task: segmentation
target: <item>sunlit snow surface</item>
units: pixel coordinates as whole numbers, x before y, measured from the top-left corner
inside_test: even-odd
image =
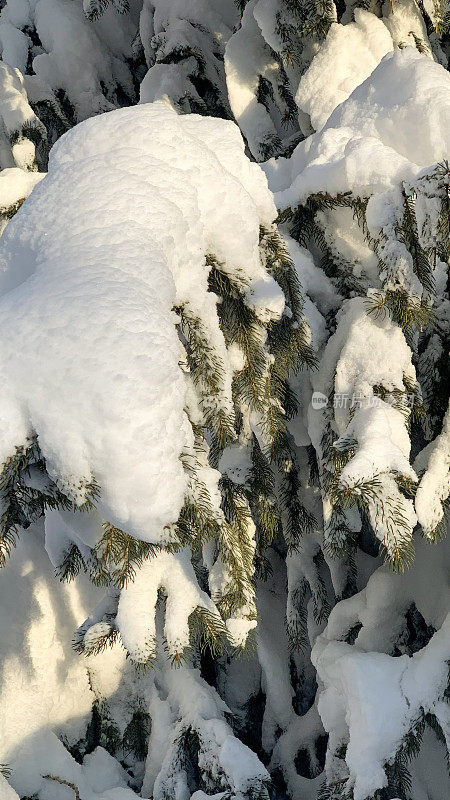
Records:
[[[317,192],[328,192],[333,195],[351,190],[355,195],[363,197],[382,192],[402,180],[408,180],[419,175],[420,168],[427,167],[447,157],[450,149],[450,74],[438,64],[409,47],[387,54],[369,77],[343,102],[337,89],[334,97],[330,97],[329,104],[333,111],[320,131],[299,144],[290,159],[271,159],[265,167],[271,189],[276,193],[276,201],[280,209],[303,202],[308,195]],[[314,61],[310,68],[314,76],[315,68]]]
[[[51,152],[48,174],[10,224],[0,246],[0,386],[0,459],[2,463],[35,431],[50,471],[76,499],[79,483],[95,477],[102,489],[99,510],[103,517],[139,538],[158,542],[165,528],[177,520],[188,481],[179,457],[192,443],[192,430],[184,411],[186,387],[179,365],[180,349],[172,306],[187,303],[205,319],[205,325],[218,328],[214,296],[207,293],[206,253],[214,253],[227,270],[246,284],[248,301],[262,320],[280,316],[284,307],[282,292],[260,264],[258,244],[260,222],[270,224],[276,213],[263,173],[245,157],[242,138],[234,123],[194,116],[180,117],[160,102],[117,111],[86,121],[61,138]],[[227,376],[231,403],[231,375]],[[217,328],[210,336],[222,336]]]

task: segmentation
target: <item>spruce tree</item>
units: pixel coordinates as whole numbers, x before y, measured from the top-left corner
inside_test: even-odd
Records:
[[[185,242],[175,297],[164,318],[179,349],[176,376],[187,385],[185,441],[177,480],[184,486],[179,512],[158,537],[144,536],[106,512],[107,481],[75,460],[66,474],[48,443],[52,428],[26,410],[40,390],[36,379],[25,400],[11,383],[28,353],[20,337],[3,382],[5,418],[12,423],[2,436],[1,559],[36,598],[42,590],[28,578],[30,562],[42,571],[41,585],[50,586],[41,536],[60,581],[54,603],[74,608],[76,588],[92,602],[89,615],[73,636],[80,667],[72,667],[63,630],[64,661],[77,675],[87,666],[82,706],[93,704],[89,719],[48,722],[66,748],[45,774],[34,772],[25,787],[20,752],[0,749],[0,787],[10,782],[24,799],[70,788],[84,800],[92,787],[85,777],[103,758],[117,785],[153,799],[394,800],[442,799],[448,795],[448,630],[449,390],[449,307],[448,24],[446,5],[399,0],[382,4],[270,0],[181,2],[41,0],[20,11],[8,0],[0,11],[1,85],[0,209],[3,227],[21,210],[2,240],[2,295],[27,280],[29,256],[11,256],[18,242],[57,242],[59,214],[87,179],[91,191],[77,196],[93,241],[104,226],[126,265],[134,258],[132,226],[144,208],[163,221],[158,237],[166,248]],[[180,116],[180,125],[142,128],[135,176],[148,176],[151,191],[133,183],[133,199],[122,202],[92,171],[108,148],[100,121],[70,158],[86,175],[68,171],[58,200],[45,201],[48,182],[23,203],[47,167],[48,153],[59,137],[84,119],[139,102],[162,100]],[[252,160],[262,163],[278,208],[277,220],[259,167],[241,159],[226,123],[209,117],[235,119]],[[168,130],[191,139],[176,186],[170,171],[180,156]],[[82,238],[68,226],[60,269],[78,252]],[[156,140],[166,134],[168,153],[150,163],[142,143]],[[239,216],[254,188],[249,176],[260,175],[252,222]],[[113,163],[135,135],[133,124],[117,134]],[[180,202],[190,224],[181,232],[170,215]],[[207,184],[218,196],[188,216]],[[110,273],[98,272],[90,285],[107,293]],[[145,250],[148,234],[140,241],[145,265],[165,266]],[[26,436],[11,414],[9,402],[27,419]],[[199,167],[188,201],[184,194],[193,162]],[[130,328],[139,327],[145,314],[138,302]],[[260,285],[255,293],[250,265],[256,257]],[[156,497],[138,503],[131,506],[152,513]],[[33,767],[42,744],[27,741]],[[209,225],[209,238],[199,235],[198,219]],[[210,168],[211,150],[226,172]],[[190,261],[195,240],[202,265]],[[15,315],[3,338],[7,353]],[[83,277],[95,255],[76,268]],[[147,302],[160,291],[155,276]],[[40,238],[42,214],[50,235]],[[223,255],[234,242],[234,260]],[[89,204],[95,185],[99,204]]]

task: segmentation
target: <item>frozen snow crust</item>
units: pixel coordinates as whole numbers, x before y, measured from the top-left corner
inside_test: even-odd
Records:
[[[243,141],[235,124],[221,120],[178,116],[161,102],[112,112],[86,121],[60,139],[51,152],[48,174],[7,228],[0,247],[0,336],[3,344],[0,359],[0,460],[2,464],[35,431],[50,474],[75,501],[83,501],[83,486],[94,476],[101,487],[100,515],[137,538],[157,543],[179,516],[188,480],[179,457],[193,444],[192,430],[185,411],[186,383],[179,365],[180,349],[173,306],[186,304],[214,327],[216,298],[207,291],[206,253],[213,253],[246,287],[248,301],[262,320],[280,317],[285,305],[281,290],[260,264],[258,246],[259,224],[270,224],[277,214],[262,171],[245,157]],[[210,334],[218,341],[223,334],[217,329]]]

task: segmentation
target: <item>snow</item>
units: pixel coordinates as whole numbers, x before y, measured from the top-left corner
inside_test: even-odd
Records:
[[[86,659],[75,653],[71,645],[74,631],[101,595],[84,575],[69,584],[56,581],[53,567],[44,548],[44,537],[41,522],[24,531],[1,576],[0,591],[0,669],[2,676],[0,695],[0,764],[5,764],[12,772],[7,782],[0,774],[0,797],[4,800],[15,800],[19,797],[35,796],[41,800],[66,800],[71,793],[60,784],[43,779],[44,775],[51,774],[76,784],[83,800],[131,800],[137,796],[128,786],[128,776],[117,760],[100,747],[85,757],[82,764],[76,763],[61,740],[72,746],[85,736],[94,699],[120,700],[119,724],[128,723],[136,693],[135,676],[127,680],[125,652],[121,648]]]
[[[392,37],[394,48],[401,47],[408,45],[415,47],[418,41],[423,51],[429,58],[433,58],[430,42],[427,33],[425,22],[420,10],[415,0],[397,0],[390,9],[390,13],[385,16],[383,20]]]
[[[153,721],[142,793],[156,800],[172,797],[187,800],[192,797],[187,784],[187,775],[179,754],[180,738],[187,729],[197,734],[199,741],[198,765],[204,783],[212,789],[206,796],[216,796],[218,789],[224,787],[237,797],[244,797],[251,787],[259,790],[270,780],[267,771],[253,752],[235,737],[223,714],[231,713],[215,690],[206,683],[201,677],[198,669],[183,665],[177,670],[171,669],[166,659],[159,659],[156,668],[156,673],[150,701],[150,711]],[[201,799],[204,794],[200,793],[196,796]]]
[[[299,109],[309,114],[313,128],[317,131],[322,129],[333,111],[351,95],[353,91],[370,76],[386,54],[390,53],[398,47],[415,46],[416,42],[414,36],[422,43],[422,47],[428,57],[432,59],[431,50],[424,21],[414,0],[396,0],[389,13],[380,18],[370,11],[358,7],[354,7],[354,21],[345,24],[333,23],[325,40],[306,71],[301,78],[296,96],[296,101]]]
[[[274,19],[276,19],[276,13],[280,14],[280,10],[278,6],[277,0],[258,0],[253,6],[253,15],[260,29],[264,39],[274,52],[278,52],[280,48],[280,38],[274,29]]]
[[[325,40],[308,69],[301,78],[296,97],[296,101],[299,108],[310,115],[312,125],[316,131],[322,129],[334,109],[348,97],[372,72],[386,54],[393,49],[392,39],[383,21],[373,14],[360,8],[355,8],[354,22],[344,25],[333,23]]]
[[[152,102],[156,100],[163,100],[172,107],[184,111],[190,111],[190,100],[194,100],[197,108],[208,110],[208,105],[196,88],[196,80],[200,70],[214,88],[215,100],[227,108],[225,77],[222,58],[225,45],[238,18],[238,12],[232,0],[182,0],[153,0],[152,4],[145,1],[140,14],[140,35],[143,45],[148,70],[140,86],[140,102]]]
[[[0,23],[0,44],[2,61],[11,67],[16,68],[22,72],[25,72],[27,63],[28,53],[28,41],[27,36],[10,22],[7,21]]]
[[[356,800],[364,800],[387,783],[383,765],[392,759],[407,731],[419,716],[422,709],[436,714],[445,728],[448,717],[448,706],[440,700],[446,686],[449,645],[448,631],[450,620],[448,613],[450,597],[447,577],[450,551],[447,541],[432,548],[423,541],[417,543],[415,564],[402,575],[393,574],[386,566],[377,569],[361,592],[335,606],[331,612],[326,629],[317,639],[311,656],[319,675],[319,711],[326,729],[330,734],[330,753],[343,743],[348,743],[346,759]],[[426,623],[438,629],[427,645],[412,656],[402,655],[394,657],[390,654],[404,628],[404,616],[412,602],[423,615]],[[360,621],[361,626],[354,645],[346,644],[342,639]],[[338,764],[328,757],[327,770],[330,781]]]
[[[442,67],[410,47],[386,55],[372,73],[346,100],[336,107],[327,120],[322,130],[299,144],[290,159],[270,160],[265,167],[271,189],[275,192],[276,205],[280,210],[304,202],[311,193],[327,192],[334,196],[350,190],[356,196],[367,197],[391,188],[403,180],[411,180],[419,174],[420,168],[441,161],[450,151],[450,75]]]
[[[36,5],[35,16],[35,24],[46,52],[38,53],[33,60],[33,67],[35,74],[55,91],[62,86],[74,106],[78,122],[96,113],[101,113],[112,109],[114,105],[104,97],[101,90],[100,81],[108,84],[115,69],[111,57],[100,49],[96,34],[86,19],[81,5],[72,3],[69,7],[58,0],[44,0]],[[73,41],[77,42],[76,51],[72,46]],[[72,54],[68,60],[67,53]]]
[[[10,68],[6,63],[0,62],[0,91],[1,113],[2,119],[7,133],[10,135],[20,132],[25,125],[33,126],[42,131],[44,130],[42,125],[36,116],[28,103],[23,78],[19,70]]]
[[[417,174],[417,167],[394,150],[388,147],[375,136],[363,136],[349,127],[326,128],[321,132],[299,144],[293,155],[291,164],[283,164],[281,158],[275,167],[270,162],[265,169],[271,187],[275,194],[276,201],[280,210],[303,203],[311,194],[326,192],[334,196],[352,189],[356,196],[367,197],[374,193],[380,192],[401,180],[410,179]],[[292,173],[285,179],[284,167]]]
[[[0,13],[0,45],[3,62],[23,73],[28,93],[38,102],[43,102],[57,115],[73,114],[74,121],[80,121],[94,114],[113,109],[118,105],[117,93],[124,93],[131,100],[134,96],[134,86],[128,62],[132,55],[132,43],[136,33],[135,11],[122,15],[117,12],[112,3],[107,4],[100,19],[96,21],[87,20],[81,0],[75,0],[69,3],[64,0],[6,0]],[[31,62],[33,74],[25,75]],[[60,107],[61,93],[63,97],[64,113]]]
[[[367,314],[367,307],[364,298],[354,298],[346,303],[340,321],[339,330],[328,343],[328,353],[336,353],[336,348],[342,347],[336,369],[334,389],[336,393],[360,393],[366,395],[372,392],[374,386],[382,384],[387,391],[404,390],[404,378],[415,383],[415,371],[411,361],[411,352],[400,328],[389,319],[378,318]],[[347,421],[349,409],[339,408],[335,410],[337,418]],[[324,374],[330,374],[330,366],[325,357],[323,363]]]
[[[73,789],[69,791],[60,781],[74,785],[83,800],[135,800],[136,794],[127,785],[127,775],[118,762],[100,747],[90,754],[86,756],[82,764],[77,763],[54,734],[48,733],[41,736],[34,752],[29,754],[29,759],[19,781],[13,781],[13,784],[25,787],[25,792],[33,791],[33,795],[42,800],[60,800],[73,796]]]
[[[203,742],[202,751],[199,758],[199,768],[211,769],[210,761],[216,762],[217,773],[212,777],[219,777],[221,772],[225,773],[232,791],[238,795],[245,794],[256,781],[262,785],[269,780],[268,773],[255,754],[234,736],[230,727],[221,717],[220,711],[227,710],[205,683],[200,681],[196,670],[186,672],[184,682],[177,680],[173,671],[167,674],[172,690],[172,697],[178,697],[179,710],[185,725],[190,722],[193,728],[197,730]],[[157,798],[157,790],[155,786],[155,794]],[[175,681],[178,690],[175,689]],[[182,685],[182,696],[180,691]]]
[[[120,35],[117,31],[117,13],[112,8],[107,9],[102,19],[95,23],[90,22],[85,16],[82,2],[73,2],[69,4],[63,0],[31,0],[19,15],[21,20],[20,24],[35,28],[42,44],[33,55],[33,71],[38,81],[52,91],[63,89],[75,110],[76,120],[80,121],[94,114],[113,109],[115,104],[104,96],[101,83],[109,90],[116,81],[131,98],[133,92],[131,75],[124,58],[130,56],[133,25],[129,19],[120,17]],[[13,48],[10,36],[6,55],[10,64],[25,70],[23,41],[18,41]],[[1,11],[0,23],[18,25],[17,0],[9,0]]]
[[[278,69],[278,64],[265,44],[253,13],[258,0],[251,0],[246,5],[239,29],[228,42],[225,52],[225,68],[230,105],[235,118],[247,140],[250,150],[255,158],[260,159],[263,154],[261,148],[265,143],[270,145],[277,137],[276,129],[267,110],[257,99],[260,75],[269,80]]]
[[[110,789],[126,786],[127,774],[116,759],[115,759],[101,747],[97,747],[93,752],[85,756],[83,763],[83,772],[86,778],[91,784],[93,790],[100,793]]]
[[[224,362],[224,385],[218,401],[231,407],[231,374],[213,297],[207,290],[206,254],[213,252],[231,276],[243,284],[249,303],[263,321],[279,318],[284,308],[283,293],[261,265],[258,245],[260,224],[270,225],[276,213],[261,170],[245,158],[241,136],[232,122],[195,117],[179,117],[161,102],[125,109],[88,121],[61,138],[50,154],[49,172],[7,228],[1,242],[0,304],[4,345],[0,367],[2,378],[2,462],[35,431],[49,471],[78,503],[83,500],[83,487],[94,475],[102,488],[99,510],[102,517],[144,541],[161,541],[178,517],[189,482],[179,458],[192,447],[192,429],[185,413],[186,381],[179,366],[180,348],[172,306],[184,304],[191,313],[201,317]]]
[[[8,783],[0,772],[0,795],[3,800],[19,800],[19,796],[17,794],[13,789]]]
[[[299,144],[290,159],[272,159],[264,167],[280,210],[303,203],[314,193],[327,192],[333,196],[346,192],[369,199],[365,218],[370,235],[379,241],[380,271],[367,249],[351,235],[349,221],[351,210],[326,210],[315,215],[334,258],[347,260],[370,297],[381,280],[384,290],[402,288],[419,303],[424,290],[414,271],[411,256],[397,232],[405,210],[401,183],[418,194],[418,220],[425,247],[429,247],[437,217],[437,204],[428,199],[423,176],[449,152],[450,80],[447,70],[410,47],[386,55],[370,75],[346,99],[335,92],[353,52],[338,44],[365,22],[381,31],[382,21],[357,9],[354,24],[332,27],[331,33],[301,80],[298,96],[314,117],[314,102],[324,115],[314,123],[323,129]],[[350,402],[338,403],[334,414],[338,446],[351,438],[357,442],[357,451],[340,473],[340,485],[347,490],[360,482],[377,478],[382,498],[394,494],[410,536],[417,520],[412,502],[400,496],[393,476],[404,475],[416,482],[417,478],[409,463],[410,444],[404,414],[374,396],[373,387],[381,384],[390,393],[394,388],[404,392],[403,376],[415,385],[410,351],[398,326],[369,318],[363,300],[352,300],[349,305],[360,317],[353,334],[345,326],[352,314],[341,318],[337,333],[331,337],[322,357],[320,373],[313,380],[314,389],[327,397],[333,388],[336,396],[358,397],[358,403],[351,421],[349,415]],[[443,514],[442,502],[448,494],[448,467],[444,434],[436,445],[435,468],[423,478],[425,490],[418,493],[417,514],[423,518],[424,531],[431,535]],[[379,537],[386,543],[392,535],[380,520],[380,509],[377,504],[368,511]],[[319,452],[322,432],[319,413],[310,412],[310,436]],[[340,334],[348,342],[339,359],[333,354]],[[322,106],[323,93],[330,106]],[[363,68],[365,59],[358,57],[358,64]],[[367,36],[374,46],[377,38]],[[411,129],[416,133],[411,142]]]
[[[444,21],[442,17],[442,8],[434,3],[433,0],[425,0],[424,4],[424,8],[427,14],[432,22],[433,26],[436,30],[442,25]]]
[[[211,0],[207,3],[201,0],[158,0],[151,0],[154,8],[154,25],[155,33],[158,34],[172,23],[181,20],[188,20],[192,22],[201,23],[222,37],[226,35],[238,20],[238,13],[232,0]]]
[[[288,657],[289,647],[284,619],[286,612],[284,595],[279,596],[274,586],[260,587],[258,595],[258,610],[259,622],[257,635],[258,660],[261,667],[261,686],[266,696],[266,702],[262,728],[262,744],[265,751],[270,752],[275,744],[277,731],[285,731],[288,727],[294,714],[292,705],[292,701],[294,693],[289,678]]]
[[[411,47],[386,55],[375,71],[354,93],[347,102],[337,108],[327,122],[326,129],[349,127],[365,136],[373,136],[412,162],[424,166],[440,161],[448,154],[450,105],[450,75],[442,67]],[[411,137],[410,132],[414,123],[417,136]]]
[[[440,699],[445,691],[448,669],[450,616],[446,619],[427,645],[412,656],[405,655],[394,657],[384,653],[363,651],[382,646],[377,628],[381,624],[393,639],[396,631],[392,629],[393,614],[402,612],[398,604],[406,584],[411,589],[414,584],[409,576],[399,586],[394,582],[403,580],[397,576],[389,579],[383,568],[370,579],[367,590],[347,601],[341,602],[331,613],[328,626],[318,639],[312,653],[312,659],[317,669],[320,682],[319,710],[326,729],[333,738],[333,745],[343,740],[348,742],[346,754],[355,800],[365,800],[378,789],[388,785],[383,765],[392,759],[406,733],[422,711],[434,713],[441,719],[443,711]],[[357,618],[364,623],[354,646],[335,639],[347,632]],[[448,590],[440,605],[448,609]],[[379,579],[386,575],[386,587],[381,586]],[[346,608],[352,608],[352,616],[345,618]],[[364,600],[370,598],[363,616]],[[419,579],[424,583],[426,577],[422,574]],[[397,607],[392,603],[396,595]],[[432,570],[426,568],[431,577]]]
[[[155,650],[156,629],[155,612],[159,589],[163,590],[167,598],[166,603],[164,633],[170,656],[183,652],[188,646],[190,639],[189,616],[198,608],[206,609],[209,613],[219,617],[216,607],[207,594],[198,588],[197,580],[190,559],[190,550],[175,554],[161,552],[155,559],[145,562],[132,581],[121,591],[116,621],[124,646],[136,662],[146,662],[154,656]]]
[[[354,437],[359,446],[357,453],[342,470],[340,480],[344,486],[353,486],[363,480],[370,480],[381,473],[391,471],[395,474],[404,475],[414,480],[416,476],[409,463],[410,443],[404,415],[387,403],[380,401],[375,408],[362,408],[360,412],[355,414],[345,431],[345,436]],[[339,439],[335,445],[338,447]]]
[[[150,103],[158,100],[162,100],[170,107],[176,109],[176,105],[172,102],[172,98],[176,97],[183,98],[185,94],[187,85],[189,85],[189,77],[194,68],[193,58],[183,65],[175,64],[155,64],[146,74],[140,86],[140,103]],[[191,91],[196,100],[198,94]],[[199,96],[197,101],[201,102]]]
[[[343,255],[352,265],[356,276],[355,261],[361,256],[361,277],[365,277],[369,297],[381,280],[384,290],[403,288],[416,303],[423,297],[423,287],[415,273],[412,258],[397,232],[404,213],[403,181],[409,192],[417,192],[417,217],[424,248],[429,248],[435,235],[438,207],[425,183],[434,163],[441,161],[450,150],[450,79],[447,70],[410,47],[386,55],[367,78],[345,99],[352,86],[343,80],[354,50],[341,47],[364,23],[382,32],[383,22],[367,12],[356,9],[355,24],[335,25],[301,81],[297,97],[320,131],[298,145],[290,159],[273,159],[264,166],[279,209],[304,203],[312,193],[327,192],[333,196],[350,191],[355,196],[369,198],[365,217],[370,235],[379,241],[380,273],[358,243],[352,243],[343,215],[352,211],[338,210],[319,212],[315,220],[323,227],[325,239],[334,256]],[[392,324],[390,334],[383,323],[371,321],[361,306],[361,326],[353,335],[346,328],[347,350],[339,363],[332,354],[339,333],[332,336],[325,350],[319,375],[313,380],[314,388],[327,396],[332,387],[332,371],[337,366],[334,392],[348,397],[357,396],[360,402],[351,422],[348,416],[348,403],[334,409],[338,435],[355,439],[359,448],[340,474],[340,484],[347,488],[378,476],[384,498],[393,490],[411,534],[418,517],[426,534],[431,537],[444,512],[442,504],[448,494],[448,453],[446,428],[436,442],[429,471],[423,476],[415,506],[396,492],[392,474],[417,479],[409,463],[410,444],[403,413],[378,400],[374,403],[372,387],[382,384],[389,392],[396,388],[404,392],[402,371],[414,385],[415,375],[410,362],[410,351],[398,327]],[[391,31],[399,31],[400,19],[410,19],[414,9],[404,2],[385,21]],[[319,415],[312,414],[310,436],[318,448],[321,439],[315,430]],[[357,52],[359,68],[369,70],[374,65]],[[391,538],[386,527],[378,522],[377,535],[383,540]],[[379,515],[379,507],[368,511],[373,520]],[[366,35],[371,47],[376,45],[377,37]],[[348,80],[361,80],[350,68]],[[354,358],[353,378],[347,373]],[[317,118],[314,103],[323,115]],[[342,95],[336,89],[342,79]]]
[[[420,301],[423,290],[422,284],[414,273],[414,267],[411,254],[398,235],[398,228],[402,221],[404,212],[404,199],[400,187],[396,187],[381,194],[371,197],[367,206],[366,215],[367,225],[371,235],[380,240],[379,254],[383,264],[380,274],[385,290],[395,289],[399,283],[408,293],[412,297]]]
[[[254,752],[248,748],[244,748],[241,742],[235,736],[227,735],[223,742],[220,753],[220,763],[225,772],[233,775],[233,787],[234,792],[243,794],[251,792],[254,785],[255,775],[262,784],[269,780],[269,775]]]
[[[44,177],[44,173],[32,172],[28,172],[18,167],[12,167],[1,170],[0,175],[0,213],[3,213],[20,201],[28,197],[32,190]]]
[[[244,155],[244,143],[234,123],[220,120],[178,116],[162,102],[126,109],[85,121],[59,141],[50,154],[49,171],[7,228],[0,245],[2,269],[0,280],[5,343],[0,371],[9,379],[1,402],[5,435],[2,460],[35,431],[49,471],[75,502],[83,502],[85,482],[94,474],[102,488],[98,508],[87,512],[48,510],[45,521],[45,546],[55,566],[73,541],[86,557],[101,537],[104,518],[145,541],[166,541],[168,527],[176,522],[186,494],[196,492],[179,457],[194,459],[192,428],[185,406],[195,407],[191,383],[179,365],[185,356],[175,327],[180,317],[171,310],[182,305],[184,313],[200,318],[224,366],[224,380],[216,402],[231,410],[231,377],[243,364],[238,352],[228,352],[219,326],[215,296],[208,292],[206,254],[214,253],[224,271],[238,283],[262,325],[279,318],[284,310],[284,296],[259,259],[259,225],[271,226],[276,212],[263,172]],[[174,715],[165,733],[152,727],[151,753],[164,741],[166,749],[146,780],[156,798],[176,784],[189,797],[172,759],[178,754],[180,732],[195,724],[203,743],[200,767],[210,779],[243,795],[254,783],[264,786],[269,776],[257,757],[236,738],[223,716],[228,710],[192,668],[171,672],[167,656],[185,652],[189,643],[189,616],[199,608],[218,616],[215,604],[198,585],[189,550],[174,553],[162,552],[145,562],[128,586],[107,593],[88,617],[85,610],[73,624],[71,632],[85,619],[78,632],[89,653],[95,640],[116,625],[133,660],[144,662],[158,653],[159,685],[166,684]],[[40,800],[57,800],[61,785],[44,778],[40,769],[77,785],[84,800],[125,798],[131,794],[104,753],[77,765],[56,737],[53,721],[26,748],[28,765],[18,784],[22,793],[38,792]],[[123,650],[88,657],[89,683],[82,659],[75,657],[84,679],[86,712],[95,697],[111,699],[113,714],[123,692]],[[252,598],[227,622],[231,640],[240,647],[255,624]],[[220,520],[218,473],[207,465],[207,445],[194,453],[199,478],[206,485]],[[147,680],[146,699],[150,708],[158,705],[156,693],[150,700],[152,682]],[[165,595],[164,624],[157,603],[160,593]],[[249,544],[254,547],[254,524],[249,522]],[[80,736],[86,727],[86,716],[80,718]],[[73,692],[79,715],[84,706]],[[111,784],[100,785],[103,772]],[[226,570],[214,565],[225,581]],[[118,724],[123,731],[123,708]]]
[[[348,401],[336,404],[334,411],[338,436],[343,436],[349,424],[354,425],[359,411],[366,411],[369,401],[374,398],[374,387],[383,386],[387,392],[405,391],[404,381],[405,375],[414,385],[415,381],[415,371],[411,361],[411,352],[399,327],[388,318],[377,318],[367,314],[367,306],[364,298],[354,298],[345,302],[339,317],[339,323],[336,331],[329,339],[324,350],[318,372],[313,377],[313,388],[328,396],[331,390]],[[404,416],[393,416],[392,434],[401,422],[404,429]],[[385,403],[377,403],[372,410],[384,409]],[[397,431],[400,443],[405,441],[401,433]],[[352,400],[357,409],[356,416],[352,410]],[[390,406],[393,412],[400,413]]]
[[[394,497],[405,519],[405,525],[410,537],[417,520],[412,501],[403,497],[398,491],[394,478],[402,475],[415,482],[417,477],[409,462],[410,442],[407,426],[407,405],[401,410],[394,407],[395,392],[406,393],[405,380],[414,386],[416,382],[415,371],[411,361],[411,352],[400,328],[387,317],[378,319],[368,314],[365,298],[354,298],[345,302],[338,316],[338,328],[325,345],[318,371],[312,378],[313,388],[327,398],[333,394],[333,431],[336,436],[333,447],[346,449],[346,442],[354,442],[356,450],[339,474],[339,484],[343,491],[377,479],[381,500],[369,504],[369,513],[376,534],[391,552],[396,547],[396,532],[385,525],[381,504],[387,497]],[[321,442],[328,414],[327,408],[319,410],[310,406],[308,430],[316,450],[321,453]],[[375,387],[382,387],[388,393],[385,401],[374,392]]]
[[[24,79],[19,70],[12,68],[0,60],[0,168],[10,170],[7,182],[10,183],[13,176],[18,178],[18,190],[12,192],[16,195],[22,185],[26,183],[26,179],[20,177],[19,171],[12,173],[11,169],[16,167],[28,171],[36,169],[35,159],[36,149],[30,136],[31,132],[44,142],[46,138],[46,132],[43,125],[34,113],[28,101]],[[30,184],[28,192],[32,189]]]
[[[415,506],[419,521],[427,537],[433,538],[437,524],[441,521],[444,515],[443,503],[447,499],[450,492],[450,407],[444,418],[442,430],[430,447],[427,460],[426,470],[419,484],[415,500]]]
[[[337,308],[340,298],[330,280],[325,274],[314,262],[313,258],[307,249],[301,246],[290,236],[284,235],[284,239],[290,256],[295,266],[299,280],[303,289],[323,314],[327,314],[331,310]]]
[[[72,650],[71,643],[74,630],[85,617],[90,604],[98,594],[85,577],[69,585],[55,581],[53,568],[44,549],[42,526],[36,525],[26,531],[12,553],[7,568],[1,574],[1,631],[0,665],[2,676],[0,696],[0,714],[2,721],[0,732],[0,763],[7,764],[12,771],[10,783],[21,797],[35,792],[44,771],[50,771],[51,765],[46,749],[47,742],[56,738],[51,730],[65,735],[74,744],[84,733],[94,697],[90,689],[84,661]]]

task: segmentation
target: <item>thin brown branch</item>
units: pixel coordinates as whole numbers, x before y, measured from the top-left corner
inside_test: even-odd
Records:
[[[81,800],[78,787],[74,784],[66,780],[50,774],[42,776],[46,779],[54,781],[60,784],[68,787],[74,791],[76,800]]]

